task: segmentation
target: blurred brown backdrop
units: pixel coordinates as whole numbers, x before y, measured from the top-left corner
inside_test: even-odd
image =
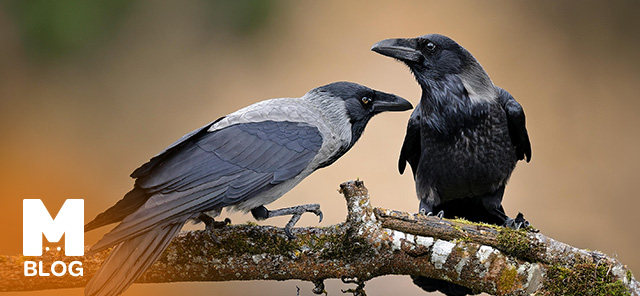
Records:
[[[640,23],[636,15],[640,5],[631,1],[588,2],[584,1],[454,1],[348,1],[71,1],[3,1],[0,7],[0,209],[0,254],[21,253],[21,199],[42,198],[51,212],[56,212],[66,198],[84,198],[86,221],[116,202],[132,185],[129,173],[183,134],[211,120],[265,98],[299,96],[314,87],[342,79],[398,94],[417,104],[421,92],[405,66],[369,51],[374,42],[391,37],[410,37],[436,32],[450,36],[471,51],[490,74],[495,83],[511,92],[525,108],[533,150],[532,163],[520,163],[507,187],[504,206],[510,216],[520,211],[545,234],[578,247],[601,250],[640,272],[638,179],[640,135],[640,86]],[[397,158],[409,112],[397,114],[384,114],[372,120],[360,142],[347,155],[330,167],[317,172],[270,207],[274,208],[320,201],[325,214],[324,226],[341,222],[347,214],[343,200],[336,190],[340,182],[359,177],[367,183],[374,205],[414,212],[418,207],[411,176],[397,174]],[[133,286],[125,295],[240,295],[295,295],[298,285],[302,295],[311,295],[312,284],[298,281],[271,282],[187,283]],[[426,295],[412,285],[408,277],[390,276],[369,281],[366,291],[371,295]],[[83,295],[79,289],[5,295]],[[337,281],[327,281],[328,292],[339,295],[344,286]],[[93,244],[107,229],[87,233],[86,244]],[[251,215],[230,214],[235,223],[252,220]],[[317,220],[309,214],[298,225],[317,225]],[[266,221],[282,227],[287,218]]]

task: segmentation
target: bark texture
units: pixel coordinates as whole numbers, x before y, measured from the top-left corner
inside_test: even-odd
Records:
[[[296,228],[293,232],[297,238],[293,240],[288,239],[282,228],[252,225],[234,225],[215,230],[216,242],[207,231],[182,232],[172,243],[158,261],[136,281],[150,283],[189,281],[277,280],[297,279],[314,282],[316,294],[323,291],[323,280],[331,278],[353,279],[361,285],[352,292],[363,294],[364,283],[373,278],[385,275],[419,275],[446,280],[469,287],[475,291],[498,295],[627,295],[640,296],[640,286],[628,269],[618,261],[598,252],[579,249],[527,229],[519,230],[467,222],[463,220],[449,220],[372,207],[363,181],[348,181],[339,186],[347,201],[348,216],[345,222],[327,227]],[[63,257],[64,252],[48,251],[42,257],[0,256],[0,291],[24,291],[60,288],[83,287],[108,255],[108,250],[91,256],[79,257]],[[82,261],[83,276],[71,276],[25,277],[24,272],[24,261],[44,262],[43,270],[50,272],[53,261]]]

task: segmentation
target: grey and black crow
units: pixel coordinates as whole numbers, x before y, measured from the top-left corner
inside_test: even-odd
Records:
[[[284,231],[292,238],[290,230],[304,212],[312,212],[323,218],[318,204],[305,205],[272,211],[263,206],[276,200],[316,170],[330,165],[347,152],[361,136],[367,123],[374,115],[386,111],[404,111],[412,108],[411,104],[403,98],[349,82],[337,82],[316,88],[299,98],[281,98],[262,101],[239,110],[212,122],[184,136],[130,174],[135,180],[134,188],[121,200],[86,225],[85,232],[115,222],[121,222],[93,246],[90,251],[95,252],[115,246],[100,269],[86,286],[85,295],[119,295],[157,259],[186,222],[191,219],[211,223],[223,208],[249,212],[258,220],[285,215],[293,215]]]
[[[525,124],[525,117],[522,107],[508,92],[494,85],[486,72],[470,52],[448,37],[436,33],[415,38],[382,40],[372,47],[373,51],[400,60],[408,66],[423,90],[420,102],[411,114],[399,160],[399,171],[403,174],[407,161],[412,168],[417,194],[420,201],[420,212],[430,214],[434,212],[449,218],[462,217],[472,221],[517,227],[527,223],[521,214],[514,220],[506,215],[501,204],[505,186],[518,160],[531,161],[531,147]],[[439,290],[448,295],[465,295],[472,292],[468,289],[442,281],[419,277],[413,281],[427,291]]]

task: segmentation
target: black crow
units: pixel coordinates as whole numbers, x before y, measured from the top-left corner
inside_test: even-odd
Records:
[[[375,44],[371,50],[404,62],[414,75],[422,90],[420,102],[411,114],[399,160],[399,171],[403,174],[407,161],[412,168],[417,194],[420,201],[420,212],[428,214],[437,213],[449,218],[462,217],[471,221],[516,227],[527,223],[520,213],[515,221],[506,215],[501,204],[505,186],[518,160],[531,161],[531,148],[525,124],[525,117],[522,107],[507,91],[495,86],[483,68],[470,52],[448,37],[435,34],[407,39],[386,39]],[[442,281],[419,277],[413,281],[428,291],[440,290],[448,295],[464,295],[472,291],[468,289]]]
[[[377,91],[355,83],[337,82],[313,89],[300,98],[281,98],[262,101],[239,110],[210,123],[184,136],[130,174],[135,180],[134,188],[121,200],[86,225],[86,231],[117,222],[121,222],[90,249],[92,253],[115,246],[102,266],[87,285],[84,295],[119,295],[129,287],[162,253],[187,220],[193,219],[211,223],[224,207],[246,212],[251,211],[254,217],[259,220],[285,215],[293,215],[284,231],[292,238],[290,230],[304,212],[313,212],[322,219],[319,204],[306,205],[271,211],[264,207],[284,194],[317,169],[329,166],[348,151],[361,136],[367,123],[374,115],[386,111],[403,111],[413,108],[409,102],[395,95]]]

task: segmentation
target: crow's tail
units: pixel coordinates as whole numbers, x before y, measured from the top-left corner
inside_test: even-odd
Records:
[[[107,258],[98,271],[89,282],[85,289],[85,296],[114,296],[119,295],[125,291],[150,265],[156,261],[182,227],[182,223],[178,223],[155,228],[145,233],[133,238],[126,240],[118,245],[112,250]]]
[[[124,197],[113,206],[108,209],[104,212],[98,215],[91,221],[85,225],[85,232],[110,224],[119,222],[137,210],[146,203],[146,202],[151,196],[151,194],[146,193],[145,190],[136,185],[132,190],[127,193]]]

